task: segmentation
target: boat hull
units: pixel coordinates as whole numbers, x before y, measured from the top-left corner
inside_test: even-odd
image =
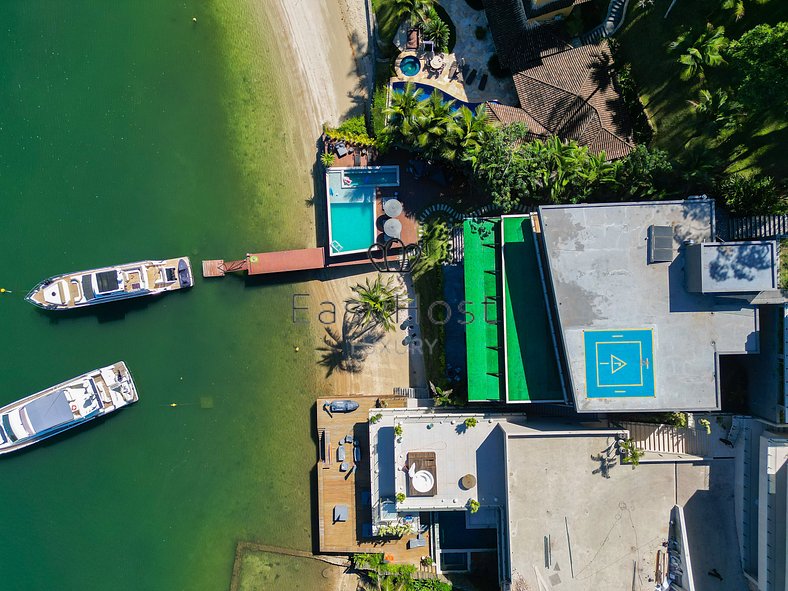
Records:
[[[193,287],[194,277],[188,256],[157,261],[143,261],[116,266],[71,273],[50,277],[37,284],[26,296],[26,300],[37,307],[48,310],[67,310],[147,296]]]
[[[125,363],[121,361],[112,365],[97,369],[43,390],[0,408],[0,455],[15,452],[111,413],[138,400],[138,394],[131,375]],[[81,397],[74,393],[86,394]]]

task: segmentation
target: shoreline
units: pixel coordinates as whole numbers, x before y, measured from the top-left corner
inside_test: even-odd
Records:
[[[288,84],[302,100],[302,105],[307,113],[305,131],[312,132],[309,139],[310,159],[314,157],[314,145],[321,133],[323,124],[336,125],[348,116],[364,114],[367,95],[364,79],[368,68],[366,11],[365,5],[357,0],[302,0],[295,2],[288,0],[277,0],[271,4],[282,27],[284,43],[280,48],[283,61],[297,67],[300,76],[289,76]],[[290,53],[285,52],[285,43]]]
[[[267,18],[281,22],[281,33],[285,42],[277,46],[281,60],[286,61],[288,54],[299,75],[288,76],[286,82],[292,96],[299,97],[298,105],[285,106],[305,123],[299,128],[304,154],[304,167],[311,171],[316,201],[322,198],[322,168],[317,160],[316,145],[325,123],[335,125],[350,116],[364,115],[368,97],[367,80],[374,75],[374,65],[368,48],[367,5],[363,0],[276,0],[273,4],[273,15]],[[420,385],[425,381],[423,360],[413,360],[401,343],[407,332],[398,327],[393,333],[386,334],[370,351],[360,372],[327,371],[320,359],[324,356],[325,338],[332,340],[326,328],[342,333],[341,313],[336,323],[329,327],[322,325],[312,313],[309,320],[313,340],[310,371],[314,371],[324,387],[319,396],[390,395],[393,387]],[[367,272],[355,274],[339,268],[320,271],[315,278],[303,284],[313,307],[322,301],[330,301],[340,309],[351,294],[351,286],[375,277],[376,273]],[[314,205],[307,209],[312,224],[319,226]],[[262,8],[261,0],[253,0],[255,7]],[[313,231],[313,240],[317,245],[317,234]],[[294,112],[300,105],[301,113]]]

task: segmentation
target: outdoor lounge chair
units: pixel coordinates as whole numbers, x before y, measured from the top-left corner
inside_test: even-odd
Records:
[[[482,76],[478,87],[481,91],[485,90],[487,84],[488,78],[488,74],[484,73]]]
[[[354,166],[361,166],[361,156],[360,152],[356,151],[355,153],[354,151]]]
[[[453,80],[457,75],[459,73],[459,69],[457,64],[455,60],[452,64],[449,71],[449,80]]]
[[[346,456],[345,449],[343,445],[339,445],[337,448],[337,461],[340,462],[344,462],[346,458]]]
[[[348,154],[348,151],[346,146],[344,142],[338,142],[335,146],[336,155],[340,158]]]

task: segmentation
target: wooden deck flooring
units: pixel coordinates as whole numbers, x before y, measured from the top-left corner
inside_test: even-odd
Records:
[[[343,553],[374,552],[386,554],[391,562],[412,564],[419,567],[421,557],[429,555],[429,539],[426,547],[409,550],[406,542],[416,535],[411,535],[398,540],[385,542],[374,539],[362,540],[362,525],[371,521],[369,457],[368,412],[375,404],[376,396],[352,398],[359,403],[359,409],[351,413],[330,415],[322,409],[326,399],[317,399],[317,426],[319,443],[326,433],[330,442],[329,458],[331,462],[326,465],[319,459],[317,468],[319,539],[320,553]],[[337,457],[338,443],[348,434],[359,440],[362,452],[361,460],[353,474],[347,477],[347,472],[340,472]],[[347,522],[333,522],[333,512],[335,505],[348,505],[349,514]],[[405,398],[386,398],[388,407],[405,407]],[[352,467],[352,445],[344,444],[347,460]]]

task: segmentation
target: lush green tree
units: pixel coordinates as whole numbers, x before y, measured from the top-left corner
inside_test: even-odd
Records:
[[[530,163],[523,157],[522,148],[528,136],[528,128],[520,122],[501,127],[497,127],[486,136],[485,140],[479,147],[473,166],[476,181],[480,188],[492,198],[494,204],[509,212],[513,206],[527,200],[531,195],[533,187],[530,178]]]
[[[543,142],[537,139],[525,146],[526,159],[529,161],[537,190],[543,199],[556,203],[580,200],[571,195],[579,184],[579,173],[583,168],[588,157],[588,147],[580,146],[574,141],[565,141],[556,136],[552,136]]]
[[[688,80],[696,76],[705,79],[705,68],[717,66],[726,63],[723,56],[723,51],[727,48],[729,41],[724,35],[725,31],[724,27],[713,27],[711,23],[707,23],[706,31],[699,36],[693,44],[686,48],[685,52],[678,59],[678,63],[684,66],[680,75],[682,80]]]
[[[487,119],[486,107],[482,104],[478,106],[476,110],[472,111],[466,107],[462,107],[456,115],[444,145],[443,157],[451,161],[462,161],[474,165],[479,148],[485,137],[491,132],[492,128]]]
[[[772,177],[751,175],[747,176],[739,173],[726,176],[718,185],[718,190],[721,197],[732,213],[740,215],[765,215],[786,213],[788,209],[785,196],[781,194]]]
[[[684,150],[678,158],[679,168],[682,178],[685,182],[684,191],[690,193],[706,193],[711,192],[716,177],[722,165],[720,155],[714,150],[701,138],[696,138],[687,143]]]
[[[672,184],[673,174],[673,165],[665,151],[643,145],[637,145],[634,150],[619,162],[619,169],[617,181],[619,196],[625,200],[639,200],[662,199],[667,196],[668,187]]]
[[[731,43],[728,53],[734,71],[738,78],[738,87],[735,97],[751,112],[771,112],[780,117],[784,117],[788,100],[788,85],[785,80],[788,69],[788,22],[781,22],[774,26],[764,24],[756,26]]]
[[[387,332],[392,330],[396,327],[393,319],[400,303],[404,304],[408,301],[399,288],[394,285],[391,276],[384,282],[379,274],[371,284],[368,278],[364,284],[357,284],[351,288],[355,296],[348,300],[347,305],[348,311],[360,319],[361,325],[365,327],[381,327]]]
[[[745,13],[745,0],[723,0],[722,5],[723,8],[732,11],[733,15],[737,21],[743,17]],[[754,0],[756,3],[761,4],[768,2],[768,0]],[[746,1],[749,3],[749,0]]]
[[[571,201],[576,202],[585,201],[592,198],[602,201],[609,201],[609,195],[614,191],[621,166],[620,162],[608,160],[604,151],[594,155],[589,149],[585,158],[581,160],[581,165],[577,172]]]

